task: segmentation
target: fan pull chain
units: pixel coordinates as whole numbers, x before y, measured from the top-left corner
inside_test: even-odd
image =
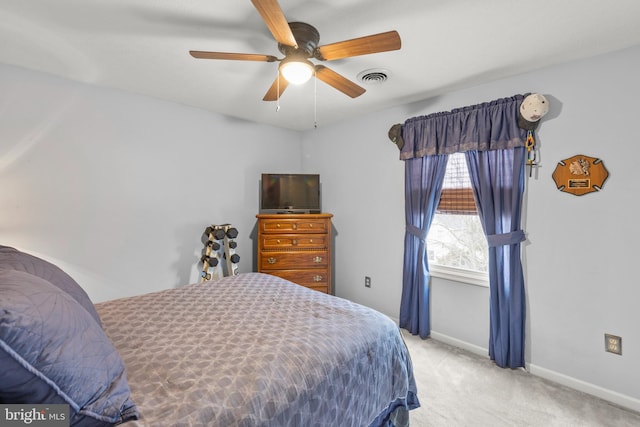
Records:
[[[317,123],[317,81],[315,69],[314,67],[314,127],[316,130],[318,126]]]
[[[280,87],[279,83],[280,79],[280,73],[278,69],[277,76],[277,91],[276,108],[276,112],[279,112],[280,110],[280,105],[279,101],[280,93]]]

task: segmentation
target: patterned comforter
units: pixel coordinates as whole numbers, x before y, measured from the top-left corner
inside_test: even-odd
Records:
[[[124,423],[125,427],[212,426],[282,426],[313,427],[408,425],[408,410],[419,406],[410,358],[397,326],[383,314],[349,301],[307,289],[274,276],[257,273],[248,273],[154,293],[95,304],[106,332],[123,358],[133,399],[140,411],[140,420]]]

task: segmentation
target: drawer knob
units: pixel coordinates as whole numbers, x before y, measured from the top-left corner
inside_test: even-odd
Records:
[[[276,223],[276,227],[279,228],[282,226],[278,223],[277,225]]]
[[[323,258],[321,256],[317,256],[313,258],[313,262],[317,263],[321,263],[323,260]]]
[[[295,238],[293,241],[292,239],[292,244],[295,245],[297,245],[297,241]]]
[[[321,282],[323,280],[322,276],[319,275],[315,275],[313,278],[314,281],[317,282]]]
[[[297,229],[297,225],[295,222],[292,227],[295,231]]]
[[[276,258],[272,257],[269,257],[267,260],[268,264],[275,264],[276,262]]]
[[[280,244],[281,242],[278,238],[276,241],[277,244]]]

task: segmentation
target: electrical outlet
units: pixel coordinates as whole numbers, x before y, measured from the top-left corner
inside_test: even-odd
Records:
[[[365,276],[365,287],[370,288],[371,286],[371,278],[369,276]]]
[[[622,337],[605,333],[605,351],[620,355],[622,355]]]

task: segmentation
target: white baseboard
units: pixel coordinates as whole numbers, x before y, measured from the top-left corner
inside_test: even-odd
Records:
[[[488,349],[454,338],[450,337],[450,336],[439,333],[432,330],[430,334],[430,337],[438,341],[466,350],[474,354],[480,355],[488,358]]]
[[[571,388],[597,397],[612,403],[616,405],[633,411],[640,412],[640,400],[584,381],[532,364],[527,364],[527,370],[532,374],[544,378]]]
[[[623,408],[638,412],[640,412],[640,400],[578,379],[526,362],[526,368],[529,373],[537,376],[571,388],[605,400]],[[478,355],[488,357],[488,349],[465,342],[437,332],[431,331],[430,335],[432,339],[457,347]]]

